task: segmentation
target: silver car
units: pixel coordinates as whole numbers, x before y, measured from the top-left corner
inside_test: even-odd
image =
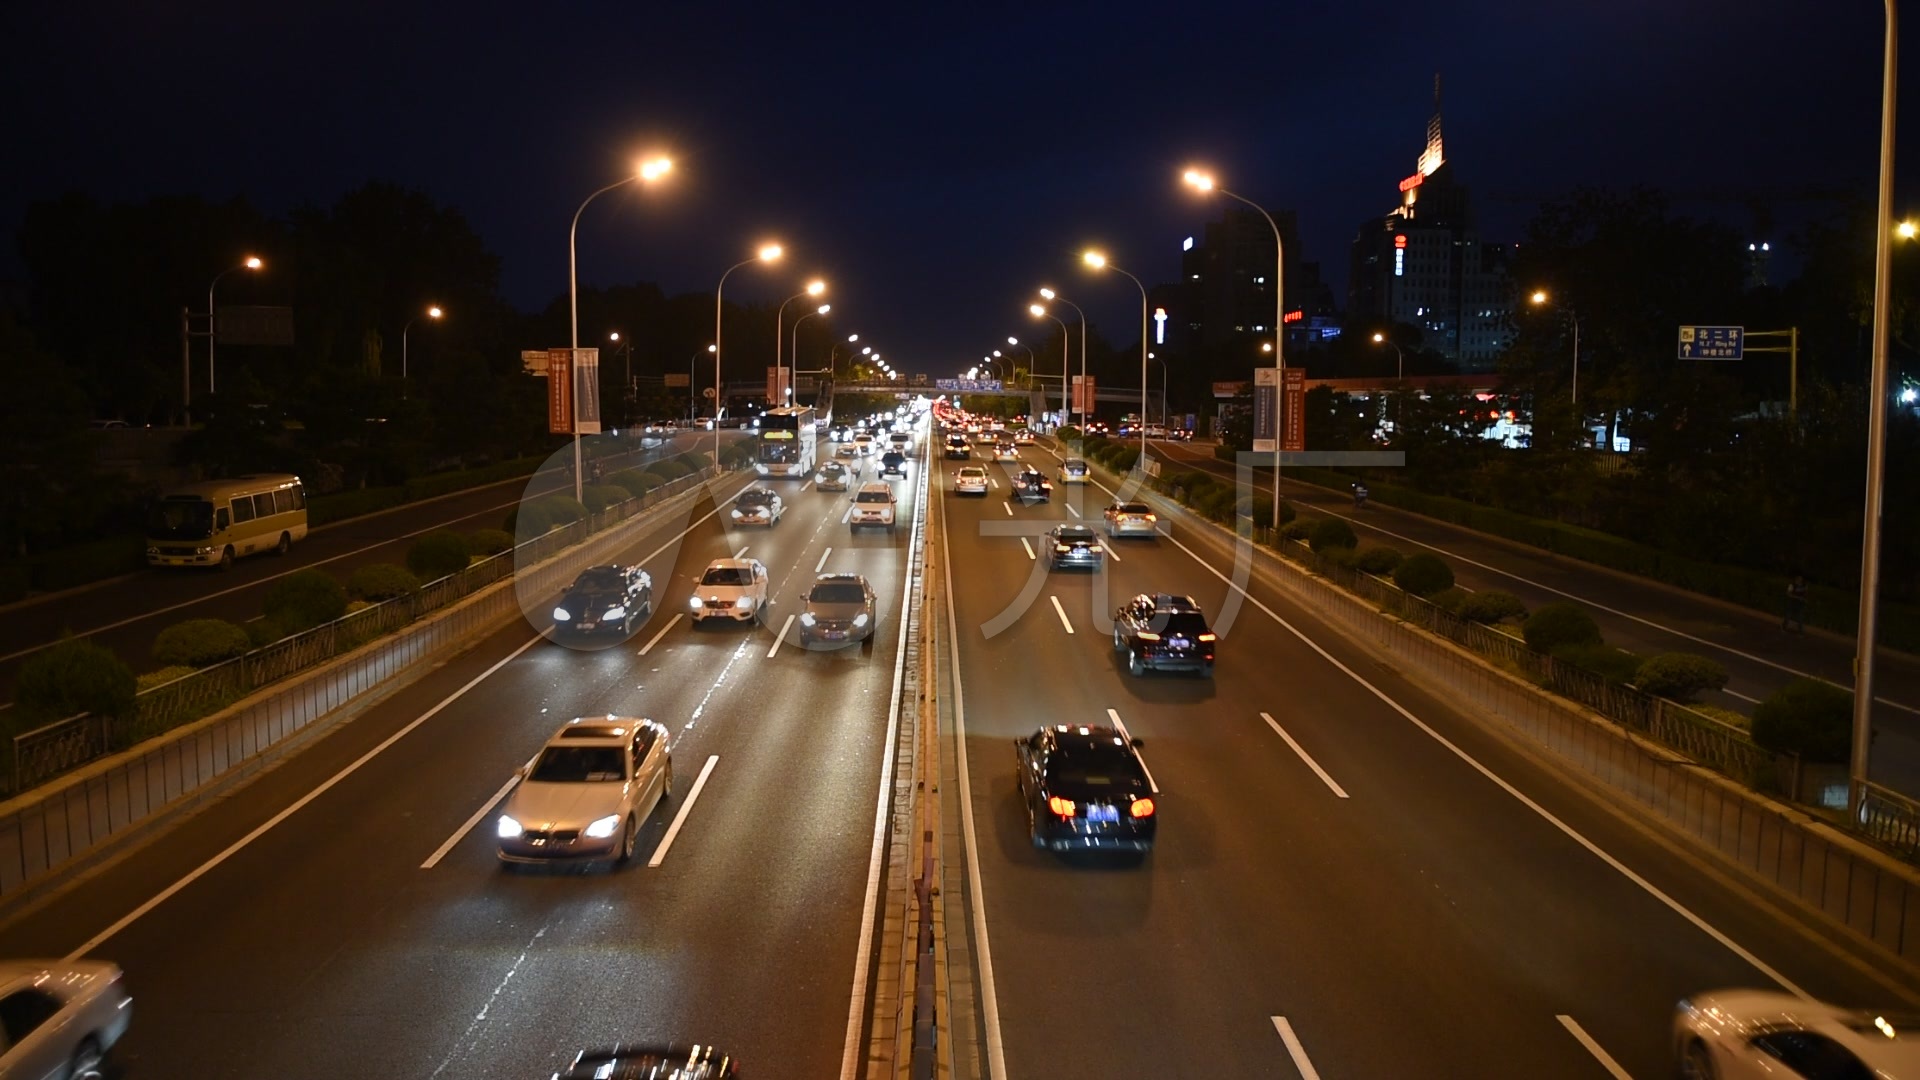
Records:
[[[832,643],[865,640],[872,636],[877,621],[876,596],[869,582],[863,575],[846,573],[829,573],[819,575],[806,597],[799,618],[801,643],[805,646],[821,643]]]
[[[131,1019],[131,1000],[124,987],[120,968],[108,962],[84,960],[0,960],[0,1057],[0,1078],[98,1078],[105,1056],[126,1031]]]
[[[1137,502],[1116,502],[1106,508],[1104,514],[1106,532],[1110,538],[1125,536],[1154,536],[1157,531],[1157,516],[1148,504]]]
[[[852,479],[852,474],[848,468],[836,461],[828,461],[821,466],[815,475],[816,490],[844,492],[848,490]]]
[[[500,859],[507,864],[571,861],[609,861],[621,865],[631,858],[641,826],[673,789],[668,730],[651,720],[606,716],[574,719],[561,727],[518,774],[520,780],[502,807],[496,826]]]

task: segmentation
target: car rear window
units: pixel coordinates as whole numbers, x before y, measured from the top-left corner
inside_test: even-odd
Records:
[[[1131,515],[1144,515],[1152,513],[1151,508],[1143,503],[1132,502],[1120,504],[1117,508],[1118,512]]]
[[[1137,790],[1146,787],[1145,780],[1134,757],[1119,746],[1082,743],[1062,743],[1049,757],[1046,770],[1048,781],[1095,789],[1105,788],[1117,791]]]
[[[1056,532],[1056,536],[1059,541],[1069,543],[1093,541],[1094,537],[1092,530],[1083,526],[1060,527]]]

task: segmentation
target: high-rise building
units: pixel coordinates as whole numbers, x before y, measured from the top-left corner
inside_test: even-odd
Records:
[[[1469,192],[1456,178],[1444,149],[1439,78],[1436,74],[1433,112],[1415,172],[1399,183],[1399,204],[1386,214],[1363,223],[1353,244],[1348,307],[1353,319],[1408,324],[1422,331],[1422,347],[1440,353],[1467,370],[1489,370],[1511,339],[1512,285],[1507,273],[1508,247],[1482,242],[1475,231]]]
[[[1202,364],[1216,379],[1245,377],[1247,369],[1272,354],[1261,347],[1274,340],[1276,269],[1273,230],[1264,217],[1247,207],[1227,207],[1220,219],[1207,223],[1201,235],[1183,241],[1180,281],[1155,290],[1157,304],[1164,298],[1168,316],[1165,343]],[[1327,316],[1334,314],[1333,295],[1321,277],[1319,263],[1302,259],[1296,216],[1291,210],[1273,214],[1285,245],[1284,288],[1288,351],[1309,347],[1318,340]]]

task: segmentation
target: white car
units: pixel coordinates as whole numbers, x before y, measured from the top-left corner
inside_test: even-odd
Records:
[[[835,447],[833,456],[834,460],[849,464],[856,463],[856,450],[851,442],[841,444]]]
[[[506,864],[566,861],[609,861],[620,865],[630,861],[641,826],[673,789],[668,730],[651,720],[608,715],[570,720],[550,738],[530,763],[518,770],[518,782],[502,806],[496,825],[499,858]]]
[[[1033,445],[1035,442],[1035,437],[1031,430],[1025,429],[1021,429],[1015,433],[1014,438],[1015,445]]]
[[[845,465],[835,460],[829,460],[821,465],[814,477],[816,490],[844,492],[848,490],[854,473]]]
[[[17,960],[0,962],[0,1020],[4,1020],[4,1031],[0,1033],[0,1077],[40,1078],[47,1077],[98,1077],[106,1054],[124,1034],[131,1020],[131,1000],[122,983],[122,969],[111,963],[87,960]]]
[[[1157,516],[1147,504],[1140,502],[1116,502],[1105,508],[1104,515],[1106,532],[1110,538],[1129,535],[1142,536],[1153,536],[1157,531]]]
[[[1015,444],[1009,441],[1001,441],[996,444],[993,454],[993,460],[997,462],[1019,462],[1019,452]]]
[[[895,532],[896,501],[891,487],[887,483],[875,481],[863,484],[853,498],[854,505],[849,518],[850,531],[855,532],[864,527],[885,527],[889,533]]]
[[[1831,1077],[1887,1078],[1920,1076],[1920,1016],[1843,1008],[1780,992],[1736,989],[1690,996],[1677,1004],[1674,1025],[1674,1044],[1682,1077],[1744,1080],[1748,1078]]]
[[[853,441],[853,445],[856,456],[871,456],[877,452],[878,445],[872,434],[863,432],[856,435]]]
[[[770,528],[777,524],[784,511],[784,502],[777,493],[766,487],[750,487],[739,495],[730,513],[731,519],[735,525],[762,525]]]
[[[912,434],[905,430],[897,430],[889,435],[888,442],[891,449],[904,454],[911,454],[914,442]]]
[[[711,619],[729,619],[735,621],[757,621],[768,601],[769,579],[765,566],[756,559],[727,558],[712,561],[703,573],[690,600],[690,617],[695,624]]]
[[[954,474],[953,487],[955,495],[975,495],[986,496],[988,489],[988,476],[984,468],[976,466],[968,466],[960,469]]]

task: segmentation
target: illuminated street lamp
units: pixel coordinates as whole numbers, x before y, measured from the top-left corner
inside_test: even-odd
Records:
[[[1573,370],[1571,400],[1577,411],[1577,397],[1579,362],[1579,335],[1580,323],[1578,314],[1572,307],[1553,302],[1545,290],[1537,290],[1530,295],[1529,300],[1533,305],[1549,307],[1562,311],[1569,316],[1573,330],[1572,344],[1573,356]]]
[[[1149,300],[1143,283],[1133,274],[1110,262],[1103,253],[1093,250],[1083,252],[1083,262],[1091,268],[1112,270],[1125,276],[1134,283],[1139,291],[1141,300],[1141,374],[1140,443],[1140,469],[1146,469],[1147,451],[1146,428],[1148,393],[1147,389]]]
[[[215,291],[220,280],[229,274],[239,270],[244,270],[256,272],[263,269],[264,264],[261,258],[249,255],[239,263],[219,273],[210,283],[208,305],[208,334],[209,346],[208,350],[209,372],[208,390],[210,394],[215,393],[215,344],[217,337],[217,315],[215,305]],[[186,402],[183,397],[183,409]]]
[[[824,281],[817,279],[808,283],[802,291],[782,302],[777,312],[776,323],[776,378],[782,383],[786,383],[781,355],[784,308],[794,300],[811,297],[816,298],[823,294],[827,287]]]
[[[741,267],[757,262],[769,263],[777,261],[783,256],[783,248],[777,243],[767,243],[760,248],[754,257],[738,262],[723,272],[716,288],[716,305],[715,342],[711,349],[714,354],[714,409],[713,420],[715,460],[719,461],[720,441],[720,419],[724,393],[722,387],[722,356],[720,348],[722,323],[724,283],[730,274]]]
[[[817,316],[824,316],[831,311],[831,304],[822,304],[813,311],[801,314],[795,321],[792,336],[792,348],[789,354],[789,362],[795,369],[795,378],[798,373],[798,337],[800,324],[807,318]],[[791,386],[788,393],[791,395]]]
[[[403,399],[407,398],[407,390],[406,381],[408,377],[408,333],[411,326],[421,316],[417,313],[403,325],[403,362],[402,381]],[[432,320],[440,320],[443,316],[443,309],[436,305],[429,305],[422,314]]]
[[[1048,301],[1064,304],[1074,309],[1078,316],[1081,330],[1080,341],[1080,376],[1082,380],[1082,387],[1086,386],[1087,323],[1084,312],[1077,305],[1056,293],[1052,288],[1043,287],[1038,290],[1040,296]],[[1088,414],[1094,404],[1090,395],[1085,406],[1080,412],[1081,427],[1084,427]],[[1063,386],[1063,398],[1066,391]],[[1067,411],[1063,403],[1063,412]]]
[[[634,173],[597,190],[584,199],[573,217],[569,232],[569,295],[571,356],[577,354],[578,348],[576,236],[579,220],[585,209],[593,200],[609,191],[636,182],[651,184],[671,171],[671,161],[664,157],[656,157],[638,164]],[[583,496],[584,480],[581,467],[580,430],[577,413],[573,425],[573,463],[575,498],[579,501]],[[570,364],[569,377],[578,377]]]
[[[1384,333],[1377,332],[1372,335],[1372,341],[1377,344],[1386,344],[1394,349],[1397,359],[1397,370],[1396,381],[1404,381],[1404,355],[1399,345],[1386,337]]]
[[[1036,303],[1029,305],[1028,311],[1035,317],[1043,317],[1051,319],[1062,329],[1062,396],[1061,421],[1065,422],[1069,416],[1069,401],[1068,397],[1070,377],[1068,367],[1068,334],[1065,322],[1051,314],[1045,306]]]

